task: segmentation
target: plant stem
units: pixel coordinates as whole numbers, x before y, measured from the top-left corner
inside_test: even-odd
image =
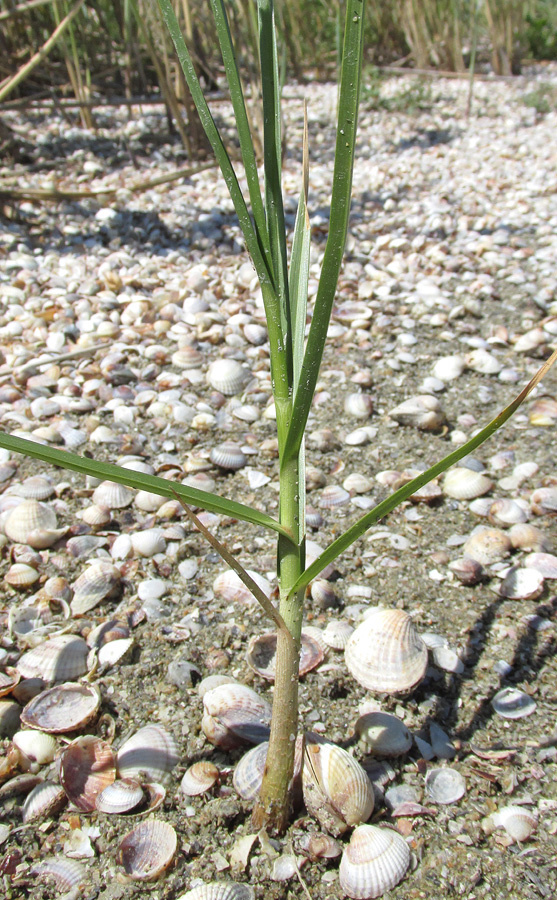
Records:
[[[290,460],[281,471],[280,482],[280,522],[288,527],[297,538],[294,542],[280,536],[278,543],[278,568],[280,583],[280,613],[293,639],[292,641],[281,629],[277,634],[276,670],[271,729],[267,759],[259,800],[254,810],[252,820],[254,827],[258,829],[264,827],[270,831],[283,832],[287,827],[290,810],[289,789],[293,774],[298,715],[298,678],[303,610],[304,589],[289,597],[289,592],[304,570],[305,564],[305,541],[300,532],[299,511],[300,472],[303,455],[299,458]]]

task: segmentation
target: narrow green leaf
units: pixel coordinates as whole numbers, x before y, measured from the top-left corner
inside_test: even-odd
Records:
[[[395,492],[367,513],[342,535],[330,544],[326,549],[308,568],[296,582],[289,594],[291,598],[299,591],[307,586],[325,568],[357,540],[373,525],[426,484],[479,447],[508,420],[549,370],[557,359],[556,350],[516,398],[483,429],[470,440]]]
[[[159,477],[137,472],[117,465],[101,462],[47,446],[12,435],[0,432],[0,446],[8,450],[83,474],[123,484],[134,489],[147,491],[172,499],[177,495],[189,504],[215,513],[240,519],[276,532],[290,539],[289,531],[268,515],[238,502],[222,498],[214,494],[169,481]]]
[[[296,456],[302,440],[316,385],[323,353],[345,245],[349,218],[360,87],[361,67],[363,52],[363,26],[365,0],[347,0],[344,46],[339,97],[337,130],[329,231],[310,330],[305,353],[300,380],[294,403],[284,457]]]
[[[256,231],[262,253],[266,260],[268,269],[272,271],[272,261],[270,253],[270,244],[260,186],[255,153],[245,103],[241,81],[230,31],[228,16],[223,0],[211,0],[214,18],[235,117],[243,163],[246,176]]]
[[[306,324],[310,255],[310,240],[311,236],[309,216],[307,206],[309,171],[307,104],[304,104],[304,125],[302,175],[302,183],[293,237],[290,265],[289,288],[292,322],[293,362],[293,388],[295,394],[299,381],[304,353],[305,331]]]

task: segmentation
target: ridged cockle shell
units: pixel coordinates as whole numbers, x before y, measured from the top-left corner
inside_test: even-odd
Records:
[[[346,664],[353,677],[363,686],[370,690],[386,693],[402,693],[412,690],[425,676],[427,665],[427,648],[417,632],[408,613],[398,609],[376,609],[358,627],[349,639],[345,649]]]
[[[354,830],[349,844],[344,851],[339,868],[339,878],[341,887],[347,896],[356,900],[366,900],[380,896],[400,882],[407,870],[410,862],[410,851],[407,843],[399,833],[391,829],[368,825],[361,825]]]
[[[308,812],[315,816],[323,827],[335,836],[343,833],[351,826],[367,821],[373,810],[374,798],[370,782],[364,770],[354,758],[343,749],[314,735],[306,735],[302,776],[304,800]]]

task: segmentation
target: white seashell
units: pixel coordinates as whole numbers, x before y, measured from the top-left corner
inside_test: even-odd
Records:
[[[244,334],[249,343],[255,346],[259,346],[268,340],[268,336],[266,327],[260,324],[250,322],[245,324],[244,329],[243,327]]]
[[[324,578],[316,578],[311,585],[311,598],[317,603],[321,609],[328,609],[338,606],[339,602],[338,596],[332,584]]]
[[[347,476],[343,483],[343,488],[347,491],[363,494],[372,490],[374,485],[373,480],[367,476],[361,473],[352,473],[351,475]]]
[[[542,396],[533,403],[529,413],[529,423],[535,426],[550,426],[554,425],[557,419],[557,400],[549,396]]]
[[[467,367],[481,374],[485,374],[492,375],[499,374],[503,368],[503,363],[498,360],[495,356],[485,349],[479,348],[465,355],[465,360]]]
[[[134,498],[135,492],[124,485],[109,481],[102,481],[94,491],[92,497],[93,503],[110,510],[124,508],[130,505]]]
[[[386,693],[407,692],[414,688],[425,676],[427,665],[427,648],[419,636],[408,613],[398,609],[391,610],[375,609],[358,627],[348,641],[345,651],[346,664],[353,677],[363,686],[370,690]]]
[[[53,734],[71,732],[83,727],[95,717],[101,704],[100,690],[95,685],[70,683],[56,686],[37,695],[25,706],[21,714],[21,721],[23,725]]]
[[[13,742],[17,747],[28,763],[35,763],[42,765],[53,762],[56,750],[56,740],[52,735],[32,730],[23,730],[16,732],[13,737]]]
[[[39,579],[40,575],[36,568],[30,565],[23,563],[14,563],[9,569],[4,577],[5,582],[16,589],[24,589],[29,587]]]
[[[323,828],[335,836],[343,833],[351,826],[367,821],[373,810],[374,798],[369,779],[360,764],[345,750],[314,735],[306,735],[302,773],[302,780],[304,800],[308,812],[317,818]]]
[[[400,882],[407,870],[410,862],[410,850],[404,838],[395,830],[368,825],[360,825],[354,830],[350,842],[343,852],[339,870],[339,879],[341,888],[346,895],[354,900],[366,900],[380,896]]]
[[[21,675],[17,669],[13,667],[7,667],[0,669],[0,697],[6,696],[8,694],[17,686],[21,679]]]
[[[491,505],[489,511],[489,520],[493,525],[505,528],[517,524],[522,524],[528,521],[529,514],[519,503],[509,498],[502,498],[494,501]]]
[[[493,488],[493,484],[492,480],[482,473],[474,471],[465,467],[454,467],[445,474],[442,488],[445,495],[458,500],[471,500],[487,493]]]
[[[411,426],[427,431],[438,431],[447,421],[438,399],[429,395],[418,395],[403,402],[389,412],[389,416],[400,424]]]
[[[101,669],[110,668],[116,665],[124,659],[129,654],[135,643],[132,637],[112,640],[102,645],[98,651],[97,656],[98,665]]]
[[[536,814],[523,806],[513,805],[509,805],[499,810],[491,816],[493,823],[496,828],[504,828],[508,835],[514,840],[518,842],[523,842],[529,839],[537,828],[537,818]]]
[[[527,600],[534,599],[542,593],[544,585],[544,577],[536,568],[520,568],[512,567],[505,577],[499,588],[499,595],[508,599]]]
[[[159,553],[163,553],[166,548],[166,541],[162,529],[156,528],[152,528],[141,531],[135,532],[130,536],[133,549],[136,555],[149,558]]]
[[[154,819],[149,819],[138,825],[124,837],[119,846],[118,860],[131,880],[144,881],[152,881],[156,879],[171,865],[177,850],[177,836],[173,827],[168,823]]]
[[[244,883],[226,882],[209,882],[197,886],[180,896],[177,900],[254,900],[255,896],[253,888],[249,885]]]
[[[181,791],[187,796],[195,796],[207,792],[220,781],[220,773],[218,767],[209,761],[202,760],[189,767],[184,774],[180,785]]]
[[[109,523],[111,519],[110,511],[106,507],[102,507],[95,504],[92,504],[85,508],[81,514],[81,517],[84,522],[94,528],[99,528]]]
[[[513,525],[509,532],[509,537],[514,548],[522,550],[527,550],[543,554],[550,552],[552,548],[551,540],[537,527],[528,523]]]
[[[259,743],[268,739],[271,706],[253,690],[241,684],[224,684],[205,693],[203,697],[204,714],[202,720],[202,730],[210,742],[222,749],[230,749],[249,743]]]
[[[386,757],[403,755],[409,751],[412,745],[412,736],[402,721],[394,715],[378,711],[364,714],[357,721],[355,727],[355,733],[364,752]]]
[[[375,435],[377,429],[370,428],[368,425],[357,429],[347,434],[343,442],[349,446],[361,446],[370,442]]]
[[[323,640],[327,646],[337,650],[344,650],[348,641],[354,630],[353,626],[346,620],[340,619],[329,621],[323,632]]]
[[[264,678],[273,682],[275,678],[277,640],[276,631],[251,638],[246,655],[246,660],[251,669]],[[301,641],[301,649],[299,667],[299,676],[302,677],[310,671],[317,667],[324,660],[324,653],[319,643],[306,632],[302,630]]]
[[[120,747],[116,759],[118,773],[121,778],[146,779],[156,782],[163,782],[179,761],[179,754],[173,737],[161,726],[153,725],[148,725],[141,728]]]
[[[92,735],[85,735],[77,738],[67,746],[61,757],[60,764],[60,782],[69,800],[80,810],[84,812],[92,812],[96,807],[96,801],[98,796],[108,785],[113,783],[116,777],[116,762],[114,754],[108,743]]]
[[[247,458],[240,446],[236,443],[232,441],[226,441],[213,447],[210,452],[209,456],[212,463],[220,468],[232,471],[238,470],[244,467],[247,463]]]
[[[432,369],[432,373],[433,377],[438,379],[443,382],[448,382],[457,379],[463,373],[465,366],[464,357],[457,355],[450,356],[442,357],[436,361]]]
[[[475,530],[464,544],[462,549],[465,557],[469,557],[475,560],[482,565],[491,565],[502,560],[511,553],[512,546],[510,537],[504,532],[499,529],[491,528],[483,528]]]
[[[557,578],[557,556],[547,553],[539,552],[535,552],[528,555],[524,560],[525,565],[539,572],[544,578],[552,580]]]
[[[57,889],[65,892],[76,891],[82,886],[86,884],[88,877],[87,871],[83,864],[77,860],[59,856],[56,856],[38,863],[33,866],[30,870],[30,874],[52,878]]]
[[[122,815],[136,808],[144,799],[144,791],[140,784],[135,780],[130,778],[124,779],[117,779],[105,787],[97,796],[95,806],[98,811],[110,814],[117,814]]]
[[[164,497],[147,491],[139,490],[136,495],[134,501],[135,506],[139,509],[146,512],[157,512],[166,500]]]
[[[346,490],[338,485],[329,485],[323,489],[318,502],[319,507],[327,509],[334,508],[347,504],[350,499],[350,493]]]
[[[91,610],[104,600],[112,598],[118,595],[121,589],[121,573],[116,567],[105,561],[98,561],[89,566],[77,579],[73,584],[74,595],[70,605],[73,615],[82,615]]]
[[[47,684],[76,680],[87,671],[87,656],[88,650],[86,642],[81,638],[74,635],[57,635],[45,641],[21,656],[17,664],[17,669],[24,678],[40,678]]]
[[[36,785],[27,796],[22,807],[22,815],[23,823],[25,824],[36,819],[45,819],[57,812],[64,807],[67,802],[67,798],[64,791],[60,786],[49,781],[45,781]]]
[[[232,359],[219,359],[210,364],[207,374],[207,381],[213,389],[218,391],[226,396],[233,396],[241,392],[246,386],[251,377],[250,372],[238,362]]]
[[[345,397],[344,404],[344,410],[347,414],[356,418],[364,419],[369,418],[373,410],[373,400],[368,394],[358,393],[350,393]]]
[[[477,584],[483,579],[484,575],[483,566],[473,558],[461,558],[449,563],[448,567],[454,574],[462,584],[469,586]]]
[[[557,515],[557,486],[546,487],[540,488],[532,492],[530,499],[531,508],[535,515]]]
[[[245,603],[250,604],[255,602],[255,598],[233,570],[227,569],[216,577],[213,583],[213,590],[216,596],[230,603]],[[270,582],[263,576],[252,570],[247,570],[252,579],[254,580],[266,596],[270,597],[272,589]]]
[[[515,719],[525,717],[531,715],[536,709],[537,705],[535,701],[527,694],[514,687],[506,687],[498,692],[492,699],[491,704],[496,713],[504,718],[511,719]]]
[[[466,789],[465,781],[462,775],[455,769],[446,767],[440,768],[430,769],[427,774],[425,782],[426,791],[428,795],[434,802],[442,804],[450,804],[455,803],[464,796]]]
[[[64,532],[56,531],[57,523],[56,514],[51,508],[35,500],[31,499],[22,501],[8,516],[4,524],[4,531],[7,537],[17,543],[29,544],[40,549],[54,543]],[[50,534],[54,535],[50,543],[37,542],[37,536]]]
[[[26,499],[33,499],[38,501],[45,500],[52,496],[55,492],[54,486],[49,478],[43,475],[36,475],[25,479],[24,481],[17,485],[10,486],[10,492]]]

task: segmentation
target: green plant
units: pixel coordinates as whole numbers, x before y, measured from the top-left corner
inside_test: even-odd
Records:
[[[532,58],[539,59],[553,60],[557,59],[557,9],[554,3],[547,0],[539,0],[532,11],[525,15],[526,29],[524,37],[526,45]]]
[[[539,116],[547,114],[553,110],[557,109],[557,88],[550,83],[542,82],[533,90],[522,96],[522,101],[525,106],[533,108]]]
[[[305,133],[301,189],[290,255],[288,255],[281,180],[280,94],[277,45],[272,0],[257,1],[263,112],[263,192],[261,184],[224,0],[211,0],[236,120],[241,157],[248,188],[249,205],[205,99],[170,0],[158,0],[170,32],[191,94],[231,195],[261,287],[267,317],[273,390],[276,408],[280,474],[280,502],[278,519],[242,504],[179,484],[72,454],[4,434],[0,435],[0,446],[66,468],[180,500],[205,536],[247,584],[277,627],[277,663],[269,753],[274,765],[266,770],[254,818],[254,826],[283,831],[289,816],[288,786],[292,775],[297,717],[300,642],[305,590],[311,581],[373,525],[416,491],[480,445],[508,419],[557,358],[556,351],[518,397],[475,437],[384,500],[331,543],[306,570],[305,565],[305,487],[304,434],[316,386],[345,245],[349,217],[362,62],[364,0],[347,0],[329,231],[309,334],[305,338],[310,248],[310,229],[307,205],[309,170],[307,128]],[[231,516],[277,533],[277,566],[280,596],[278,608],[258,590],[242,567],[193,515],[190,505]]]

